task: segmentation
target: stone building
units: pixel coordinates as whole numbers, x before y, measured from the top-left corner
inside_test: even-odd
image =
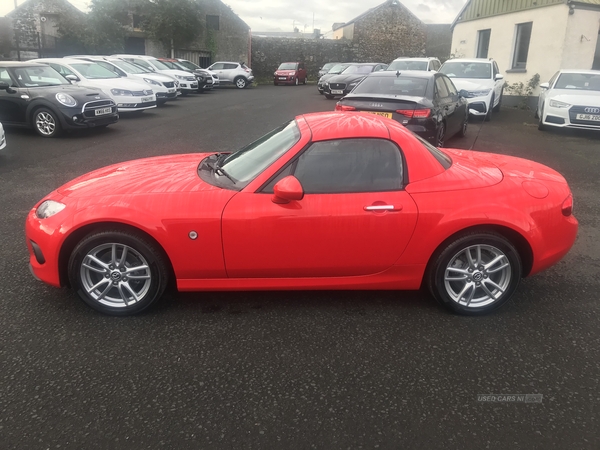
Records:
[[[69,17],[75,21],[84,17],[85,14],[65,0],[27,0],[5,16],[11,21],[13,33],[13,45],[10,54],[10,58],[24,60],[42,57],[49,57],[62,56],[69,53],[70,49],[64,47],[64,43],[59,39],[58,26],[60,20]]]
[[[388,0],[378,6],[370,9],[347,23],[341,24],[335,24],[333,39],[351,40],[355,48],[356,59],[360,61],[379,61],[388,63],[399,56],[424,56],[426,48],[426,28],[422,21],[418,18],[398,0]]]

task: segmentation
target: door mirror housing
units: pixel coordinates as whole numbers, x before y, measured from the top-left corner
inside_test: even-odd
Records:
[[[504,76],[501,74],[497,74],[495,77],[495,79],[496,81],[504,79]]]
[[[9,83],[5,82],[0,82],[0,90],[5,90],[7,91],[10,87]]]
[[[538,86],[542,89],[549,89],[549,83],[547,82],[543,83],[542,83]]]
[[[77,82],[81,80],[76,76],[71,74],[70,74],[65,76],[66,79],[72,82]]]
[[[274,194],[272,198],[273,203],[280,204],[286,204],[292,201],[297,201],[302,200],[304,196],[304,192],[301,184],[297,178],[291,175],[290,175],[277,182],[274,187]]]
[[[459,92],[459,96],[463,98],[468,98],[469,96],[469,94],[467,90],[463,89],[462,88]]]

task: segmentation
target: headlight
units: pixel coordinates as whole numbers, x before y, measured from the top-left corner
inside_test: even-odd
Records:
[[[147,83],[151,85],[154,85],[161,86],[161,83],[157,82],[157,81],[146,78],[142,79]]]
[[[550,107],[557,108],[568,108],[572,105],[567,103],[554,100],[550,100],[549,105]]]
[[[67,94],[61,93],[56,93],[55,97],[57,101],[65,106],[72,107],[76,106],[77,104],[76,100],[71,96]]]
[[[45,219],[50,217],[58,213],[64,209],[66,205],[56,201],[52,200],[45,200],[36,210],[36,216],[41,219]]]
[[[324,82],[323,86],[328,87],[329,86],[329,82]]]
[[[478,97],[482,97],[486,96],[490,93],[492,89],[488,89],[484,90],[470,91],[468,92],[469,98]]]
[[[175,75],[175,77],[179,80],[186,80],[187,77],[183,76]]]
[[[111,93],[114,95],[119,96],[131,96],[133,95],[131,91],[119,89],[111,89]]]
[[[277,72],[274,72],[274,76],[277,76]]]

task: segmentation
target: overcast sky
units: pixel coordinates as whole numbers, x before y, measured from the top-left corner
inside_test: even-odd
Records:
[[[267,31],[281,31],[292,32],[295,25],[300,31],[312,32],[314,14],[314,27],[320,29],[322,34],[330,31],[333,22],[346,22],[363,13],[368,9],[381,4],[384,0],[275,0],[224,0],[251,28],[254,32]],[[401,0],[414,14],[426,23],[451,23],[467,0]],[[0,0],[0,16],[4,15],[14,8],[14,0]],[[89,2],[85,0],[69,0],[72,4],[85,11]],[[26,0],[18,0],[19,5]]]

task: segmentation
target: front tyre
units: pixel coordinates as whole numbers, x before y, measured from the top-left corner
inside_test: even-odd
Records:
[[[491,121],[493,109],[493,107],[495,100],[495,96],[493,95],[491,99],[489,107],[487,113],[484,118],[484,121],[488,122]]]
[[[56,113],[48,108],[38,108],[33,115],[33,125],[36,132],[42,137],[51,138],[59,136],[62,131],[60,122]]]
[[[147,308],[161,296],[168,282],[168,270],[163,257],[155,244],[143,236],[136,233],[117,230],[109,230],[93,233],[84,238],[73,250],[69,262],[68,269],[71,285],[86,304],[99,312],[110,315],[123,316],[136,314]]]
[[[543,123],[544,112],[543,111],[543,106],[538,116],[538,130],[542,131],[546,131],[547,130],[547,126]]]
[[[441,304],[454,313],[474,316],[487,314],[499,308],[509,300],[518,286],[522,271],[521,260],[515,247],[503,236],[490,232],[473,232],[458,237],[444,247],[437,255],[428,273],[427,282],[430,292]]]

